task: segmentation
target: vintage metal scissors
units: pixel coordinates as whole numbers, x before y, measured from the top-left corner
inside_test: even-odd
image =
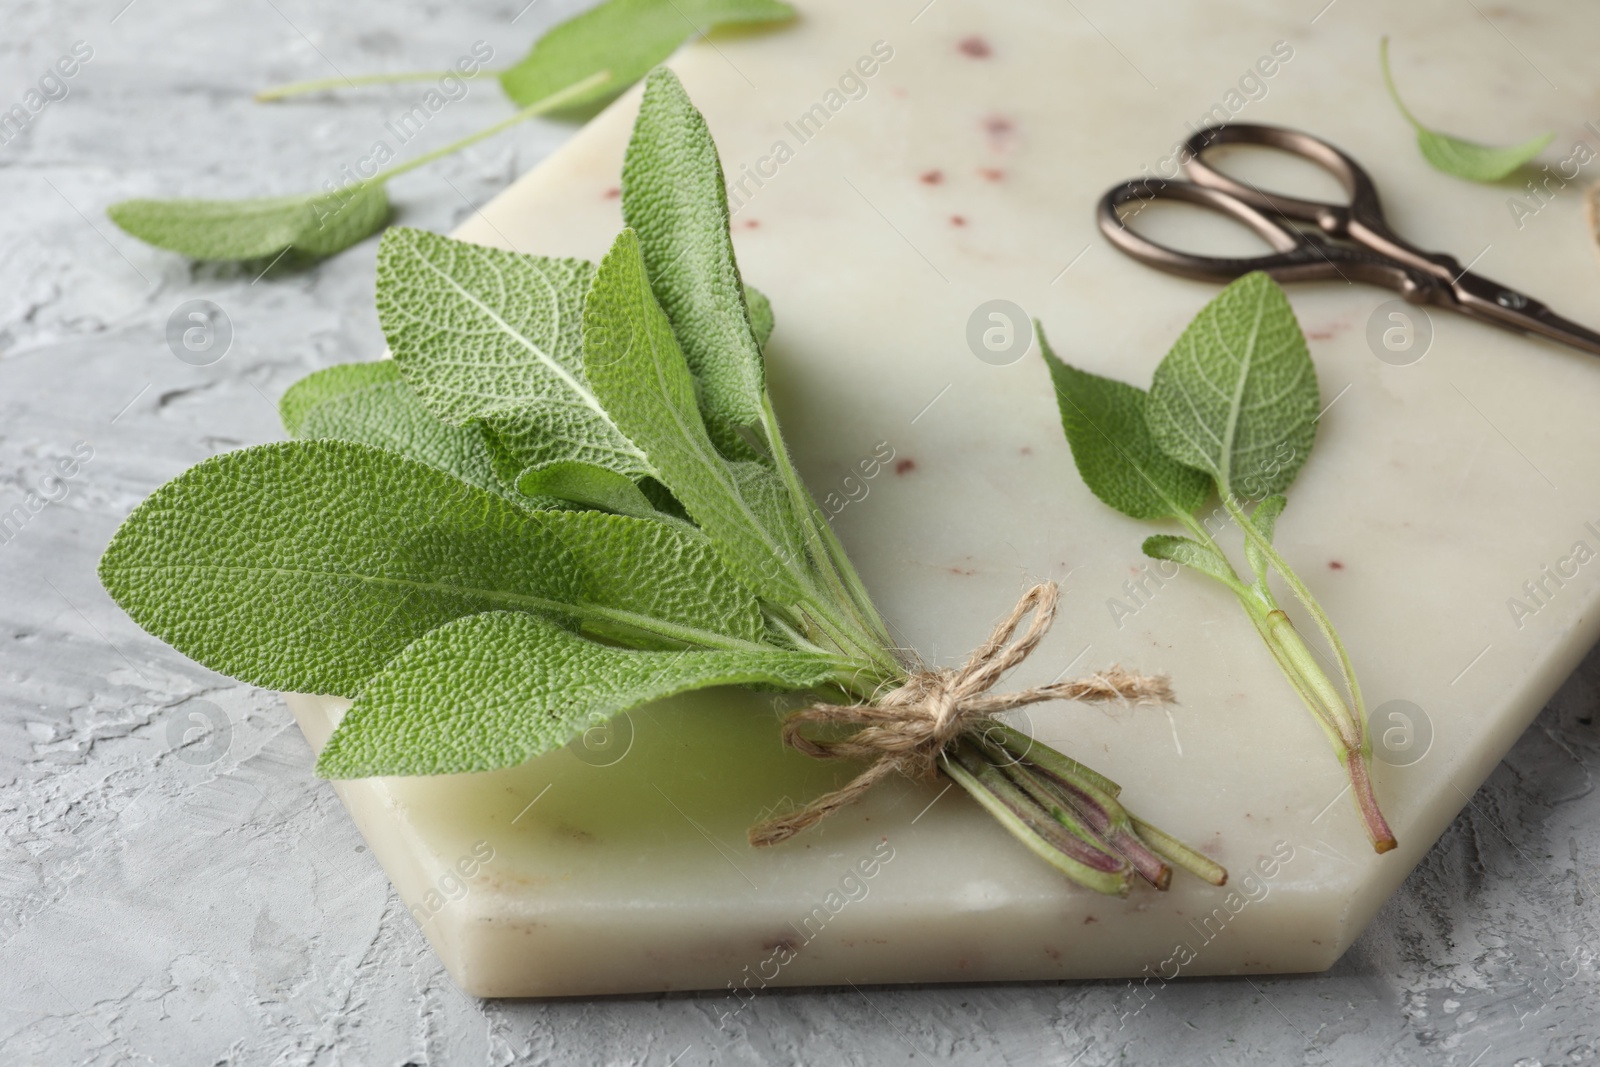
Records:
[[[1099,228],[1118,249],[1149,266],[1191,278],[1227,282],[1253,271],[1264,271],[1280,282],[1307,280],[1360,281],[1395,289],[1407,302],[1439,306],[1517,332],[1539,335],[1600,356],[1600,334],[1552,312],[1539,300],[1465,269],[1452,255],[1422,251],[1392,232],[1383,216],[1375,184],[1363,168],[1334,145],[1299,131],[1259,124],[1231,124],[1202,128],[1184,145],[1182,172],[1190,180],[1149,178],[1127,181],[1109,190],[1098,205]],[[1248,226],[1274,249],[1273,253],[1250,257],[1207,256],[1174,250],[1141,236],[1126,224],[1120,209],[1134,201],[1179,200],[1217,211]],[[1225,175],[1204,161],[1205,151],[1231,143],[1261,146],[1302,156],[1331,173],[1348,192],[1348,204],[1308,200],[1268,192]]]

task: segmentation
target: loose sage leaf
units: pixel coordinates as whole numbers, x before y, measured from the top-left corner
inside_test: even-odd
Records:
[[[1156,369],[1146,407],[1146,422],[1156,443],[1173,460],[1211,475],[1220,492],[1252,499],[1280,492],[1291,483],[1312,449],[1320,403],[1317,380],[1302,331],[1281,288],[1264,273],[1254,272],[1231,283],[1195,317]]]
[[[1156,559],[1170,560],[1202,572],[1233,588],[1239,584],[1226,561],[1209,547],[1191,539],[1172,535],[1153,535],[1143,542],[1142,549],[1147,556]]]
[[[341,721],[318,759],[317,774],[329,778],[478,772],[513,766],[559,747],[622,710],[682,692],[714,686],[755,684],[787,690],[815,688],[837,668],[826,658],[796,651],[635,651],[606,646],[573,635],[527,614],[491,611],[441,626],[409,647],[372,680]]]
[[[622,208],[625,221],[637,234],[651,288],[671,324],[689,367],[700,384],[699,405],[714,439],[761,421],[765,386],[764,365],[731,242],[726,191],[717,150],[702,115],[693,105],[675,74],[663,67],[650,72],[622,170]]]
[[[561,461],[523,472],[517,484],[521,493],[536,497],[551,497],[619,514],[645,518],[658,518],[657,511],[635,482],[627,477],[602,467],[576,461]]]
[[[368,677],[416,637],[453,618],[493,609],[529,610],[568,625],[660,643],[751,639],[762,631],[759,608],[702,541],[654,523],[591,512],[530,512],[440,471],[389,452],[339,440],[282,442],[221,455],[201,463],[157,490],[123,523],[101,561],[100,578],[112,597],[145,629],[209,668],[265,687],[353,696]]]
[[[1103,502],[1130,517],[1149,520],[1192,514],[1204,503],[1211,489],[1207,475],[1172,460],[1157,446],[1145,423],[1146,393],[1136,387],[1078,369],[1061,361],[1049,347],[1041,324],[1036,324],[1041,350],[1052,377],[1065,433],[1078,471],[1089,489]]]
[[[274,256],[291,247],[301,254],[318,257],[328,256],[351,246],[380,229],[389,217],[390,207],[383,181],[366,183],[335,193],[234,200],[176,199],[132,199],[110,205],[108,215],[121,229],[150,244],[201,260],[243,260]]]
[[[610,0],[554,27],[542,36],[524,58],[499,74],[503,90],[519,107],[529,105],[596,72],[607,69],[613,77],[591,93],[572,100],[567,109],[596,104],[617,95],[673,53],[691,34],[704,33],[718,24],[787,21],[795,15],[791,6],[771,0]]]
[[[642,447],[664,483],[716,545],[732,571],[760,595],[778,604],[795,604],[802,596],[803,559],[796,557],[793,546],[804,541],[791,510],[772,505],[763,494],[758,498],[716,449],[697,410],[693,379],[668,319],[654,298],[636,234],[625,228],[598,268],[584,311],[585,368],[590,382],[623,433]]]
[[[1401,99],[1393,79],[1388,58],[1388,37],[1383,37],[1380,43],[1380,64],[1388,91],[1396,106],[1415,130],[1419,149],[1426,160],[1436,169],[1447,174],[1475,182],[1488,183],[1502,180],[1533,160],[1555,138],[1553,133],[1540,134],[1518,145],[1503,147],[1491,146],[1451,136],[1426,127],[1410,112]]]
[[[536,257],[475,245],[415,229],[398,227],[387,230],[378,250],[377,304],[380,322],[405,379],[435,414],[451,424],[481,420],[495,440],[491,450],[506,484],[517,484],[526,470],[577,460],[635,479],[652,471],[641,450],[621,433],[585,378],[582,349],[582,302],[594,269],[582,260]]]
[[[743,288],[753,333],[758,346],[764,349],[775,327],[775,317],[769,298],[753,287],[746,284]]]
[[[526,495],[504,485],[495,474],[485,433],[480,424],[450,425],[436,418],[403,380],[393,359],[337,365],[313,373],[293,384],[280,401],[280,413],[286,429],[297,440],[338,439],[386,449],[445,471],[471,484],[501,494],[525,507],[553,506],[554,498]]]
[[[1283,511],[1287,502],[1286,497],[1280,494],[1266,498],[1257,505],[1250,520],[1266,541],[1270,543],[1274,535],[1276,521]],[[1268,575],[1270,563],[1267,555],[1253,539],[1245,538],[1245,555],[1262,591],[1268,590]]]

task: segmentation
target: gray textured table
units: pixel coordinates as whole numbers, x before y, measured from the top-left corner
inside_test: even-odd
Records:
[[[0,1059],[7,1063],[485,1064],[1152,1063],[1556,1064],[1600,1059],[1600,970],[1594,900],[1600,800],[1593,792],[1600,656],[1590,656],[1365,935],[1328,975],[1180,982],[1149,996],[1124,983],[803,991],[766,994],[723,1033],[715,994],[536,1003],[476,1002],[453,989],[328,787],[311,777],[309,751],[277,697],[210,674],[137,630],[99,589],[93,564],[121,517],[154,487],[204,455],[280,436],[273,402],[292,380],[320,365],[376,356],[383,345],[371,305],[374,241],[316,267],[198,266],[138,244],[105,220],[106,204],[135,195],[248,195],[313,189],[361,156],[418,88],[404,86],[265,107],[249,102],[254,88],[293,78],[438,67],[485,39],[502,63],[518,56],[537,31],[582,6],[550,0],[445,5],[349,3],[325,11],[301,0],[241,4],[108,0],[47,5],[10,0],[0,47],[0,110],[8,108],[79,40],[94,56],[0,153],[0,512],[17,516],[0,534],[0,831]],[[399,219],[444,231],[561,143],[562,126],[531,124],[396,183]],[[178,361],[164,341],[170,315],[197,297],[220,304],[233,325],[232,349],[206,368]],[[438,114],[416,144],[441,144],[507,113],[496,87],[486,81]],[[220,725],[201,745],[175,746],[198,715]],[[71,478],[52,478],[57,459],[93,449]],[[33,513],[28,493],[55,499]]]

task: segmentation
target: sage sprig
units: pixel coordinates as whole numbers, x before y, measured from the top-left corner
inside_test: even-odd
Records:
[[[323,369],[291,387],[280,406],[291,440],[213,457],[158,489],[119,528],[100,565],[103,584],[139,625],[203,664],[255,685],[354,698],[318,759],[317,773],[333,778],[475,772],[510,766],[560,747],[620,710],[673,694],[720,684],[803,692],[859,710],[944,675],[907,663],[789,457],[767,387],[762,349],[774,323],[769,302],[744,283],[735,260],[720,162],[705,122],[670,71],[650,74],[623,170],[624,229],[600,263],[515,254],[402,228],[387,231],[378,249],[378,313],[394,359]],[[1223,869],[1128,813],[1110,780],[987,717],[929,756],[1027,846],[1073,880],[1102,892],[1127,893],[1136,876],[1164,889],[1175,865],[1221,885]],[[1037,613],[1026,638],[995,663],[999,639],[981,647],[964,674],[978,695],[1031,650],[1049,619]],[[1024,691],[1029,702],[1068,693],[1109,699],[1133,690],[1116,675]],[[992,694],[969,715],[1016,705]]]
[[[1489,183],[1503,180],[1533,160],[1555,138],[1553,133],[1540,134],[1516,145],[1503,147],[1487,145],[1441,133],[1422,124],[1404,104],[1395,85],[1389,62],[1387,36],[1380,40],[1379,56],[1382,75],[1390,97],[1401,114],[1413,127],[1421,154],[1436,169],[1446,174],[1474,182]]]
[[[518,64],[496,73],[506,94],[519,110],[515,114],[471,135],[375,173],[309,194],[239,199],[133,199],[110,205],[108,215],[120,228],[146,243],[200,260],[235,261],[275,258],[291,250],[305,258],[330,257],[384,228],[392,212],[387,190],[389,180],[500,133],[536,115],[581,113],[621,93],[693,35],[727,23],[776,23],[794,18],[793,8],[776,0],[609,0],[549,29]],[[426,80],[461,76],[452,70],[320,79],[261,91],[256,98],[265,102],[301,93],[380,83]]]
[[[523,58],[506,69],[493,71],[507,97],[518,107],[525,107],[601,69],[611,69],[615,79],[610,85],[596,86],[563,106],[567,109],[589,108],[618,94],[664,60],[688,38],[724,25],[785,22],[796,17],[793,7],[778,0],[607,0],[557,25],[541,36]],[[255,94],[258,101],[274,101],[297,95],[379,84],[438,80],[457,72],[441,70],[329,77],[267,88]]]
[[[1346,772],[1363,823],[1377,853],[1395,848],[1395,839],[1379,808],[1370,776],[1371,739],[1360,687],[1349,656],[1329,618],[1309,588],[1272,545],[1275,526],[1287,503],[1284,493],[1310,455],[1320,411],[1319,390],[1303,334],[1284,293],[1266,274],[1257,272],[1234,281],[1196,316],[1156,369],[1150,392],[1073,367],[1055,357],[1039,325],[1041,348],[1054,383],[1065,433],[1084,484],[1104,503],[1138,520],[1175,520],[1193,537],[1159,534],[1146,538],[1142,550],[1153,558],[1171,560],[1218,581],[1232,592],[1291,684],[1331,742]],[[1343,688],[1329,679],[1318,658],[1279,605],[1269,579],[1276,572],[1313,621],[1334,656]],[[1245,538],[1246,574],[1241,578],[1209,528],[1195,515],[1214,492]]]
[[[391,215],[386,183],[394,178],[495,135],[528,118],[560,109],[612,80],[608,71],[601,70],[555,91],[504,120],[457,141],[328,192],[235,200],[189,199],[130,199],[109,206],[107,215],[126,232],[154,246],[202,260],[248,260],[278,255],[291,248],[308,257],[326,257],[348,248],[382,228]]]

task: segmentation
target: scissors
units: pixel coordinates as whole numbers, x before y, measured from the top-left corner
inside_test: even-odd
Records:
[[[1435,305],[1517,332],[1541,336],[1600,356],[1600,334],[1556,314],[1538,300],[1466,269],[1449,254],[1424,252],[1391,231],[1381,210],[1376,186],[1367,172],[1347,154],[1325,141],[1299,131],[1261,124],[1228,124],[1205,127],[1188,139],[1180,156],[1187,180],[1151,178],[1130,180],[1108,190],[1097,208],[1099,227],[1114,246],[1140,262],[1188,278],[1227,282],[1254,271],[1263,271],[1279,281],[1326,280],[1360,281],[1395,289],[1409,303]],[[1130,229],[1118,209],[1134,201],[1154,200],[1180,200],[1222,213],[1246,225],[1273,247],[1273,253],[1250,257],[1209,256],[1178,251],[1149,240]],[[1349,196],[1348,203],[1323,202],[1270,193],[1221,173],[1203,160],[1206,150],[1231,143],[1262,146],[1301,156],[1334,175]]]

